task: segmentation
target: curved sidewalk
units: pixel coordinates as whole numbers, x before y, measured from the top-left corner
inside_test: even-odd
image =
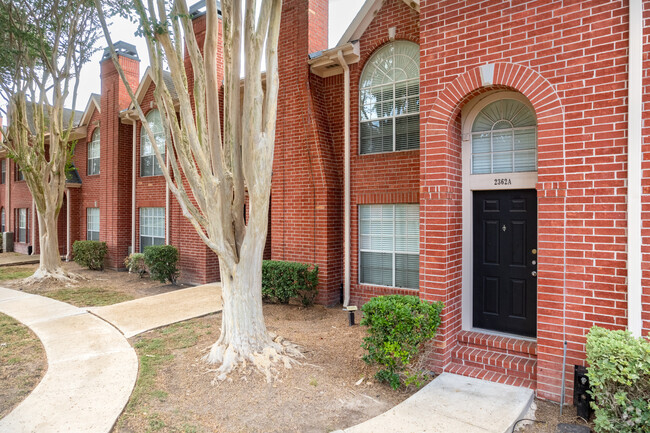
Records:
[[[128,401],[137,376],[138,362],[135,352],[123,335],[114,327],[84,310],[59,301],[0,287],[0,311],[18,320],[29,327],[41,341],[46,351],[48,366],[46,374],[31,394],[0,422],[0,432],[22,433],[33,432],[55,432],[96,433],[109,432]]]

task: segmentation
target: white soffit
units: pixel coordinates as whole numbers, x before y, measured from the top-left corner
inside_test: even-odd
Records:
[[[329,77],[343,73],[343,69],[339,62],[338,53],[341,52],[343,56],[345,63],[349,65],[359,62],[360,58],[360,48],[358,40],[322,52],[321,55],[309,61],[311,72],[323,78]]]
[[[383,4],[383,0],[367,0],[364,4],[350,25],[337,44],[339,46],[351,41],[358,40],[363,34],[369,26],[372,21]],[[419,13],[420,11],[420,0],[403,0],[404,3],[412,9]]]

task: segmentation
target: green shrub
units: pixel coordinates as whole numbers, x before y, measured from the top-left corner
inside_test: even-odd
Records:
[[[440,302],[431,304],[414,296],[396,295],[374,297],[362,307],[363,318],[359,324],[368,326],[368,336],[363,339],[362,348],[368,352],[362,359],[369,364],[378,364],[383,367],[374,375],[379,381],[388,382],[393,389],[403,386],[414,385],[419,388],[424,373],[414,368],[412,364],[418,354],[423,343],[433,338],[440,323],[440,315],[444,305]]]
[[[142,276],[147,272],[144,257],[144,253],[133,253],[125,258],[124,263],[129,273],[138,273],[142,279]]]
[[[107,246],[105,242],[85,240],[87,241],[74,241],[73,248],[74,261],[80,265],[87,267],[92,270],[104,270],[104,260],[108,252]]]
[[[635,338],[627,331],[611,331],[595,326],[588,333],[586,347],[589,379],[591,387],[590,393],[593,399],[591,404],[595,411],[595,431],[600,432],[630,433],[635,432],[650,432],[650,342],[642,338]]]
[[[152,279],[157,280],[163,283],[168,281],[175,285],[179,272],[177,265],[179,257],[178,249],[171,245],[157,245],[145,247],[144,252],[144,261]]]
[[[276,261],[264,260],[262,267],[262,291],[263,297],[266,301],[284,304],[288,303],[290,299],[297,298],[305,306],[309,306],[313,304],[317,293],[318,279],[318,266],[294,262]]]

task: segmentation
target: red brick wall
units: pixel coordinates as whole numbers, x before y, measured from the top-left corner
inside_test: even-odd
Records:
[[[341,273],[341,214],[340,201],[341,187],[340,176],[336,175],[335,160],[332,145],[327,132],[328,114],[323,99],[317,91],[321,84],[318,79],[309,80],[308,63],[308,53],[327,48],[327,2],[320,0],[289,0],[284,2],[278,53],[279,57],[280,88],[272,187],[272,259],[314,263],[320,267],[320,281],[318,303],[331,304],[338,302],[340,295]]]
[[[593,323],[619,329],[626,325],[626,222],[625,217],[626,121],[627,3],[590,1],[568,4],[534,1],[517,3],[488,1],[477,3],[446,1],[422,4],[421,17],[421,110],[430,113],[429,122],[420,126],[423,139],[421,166],[421,289],[425,298],[444,300],[447,306],[439,343],[441,365],[448,363],[456,331],[460,329],[461,214],[460,147],[453,133],[460,110],[470,94],[483,88],[478,67],[487,63],[496,63],[494,85],[507,87],[523,93],[534,106],[539,122],[539,182],[537,187],[539,204],[538,327],[538,395],[559,400],[563,332],[568,340],[567,377],[571,378],[572,364],[584,364],[584,336]]]
[[[350,66],[351,108],[350,133],[351,147],[351,305],[361,305],[374,296],[389,294],[418,294],[418,290],[390,288],[359,283],[359,260],[358,205],[368,204],[419,203],[419,198],[420,150],[359,155],[359,89],[361,75],[367,62],[375,52],[390,41],[388,36],[389,28],[396,27],[395,39],[419,43],[419,16],[401,0],[387,0],[381,7],[372,23],[359,40],[361,51],[360,62]],[[332,125],[334,143],[342,166],[344,145],[343,100],[340,96],[339,112],[332,115]],[[331,83],[328,90],[333,94],[343,95],[342,76],[329,79]]]
[[[100,177],[102,186],[100,192],[100,239],[108,243],[107,265],[112,268],[124,268],[123,261],[128,254],[128,248],[131,242],[131,172],[132,142],[132,126],[120,123],[119,112],[129,106],[131,100],[111,60],[109,59],[101,62],[102,87],[101,92],[101,160]],[[136,89],[139,82],[139,61],[119,55],[119,61],[132,88]]]
[[[82,181],[82,187],[79,191],[71,192],[71,195],[76,193],[77,198],[71,203],[76,203],[74,210],[78,217],[71,220],[78,222],[76,230],[71,231],[71,241],[87,239],[87,208],[99,207],[100,211],[100,241],[106,241],[106,229],[108,214],[111,210],[111,206],[102,203],[102,196],[103,190],[111,185],[108,181],[108,162],[104,157],[107,153],[103,147],[113,145],[113,143],[108,143],[100,136],[100,174],[88,176],[88,146],[96,129],[101,128],[102,118],[100,111],[95,109],[89,121],[86,138],[77,143],[73,160]],[[61,214],[65,219],[65,208]],[[109,122],[106,118],[103,122]]]

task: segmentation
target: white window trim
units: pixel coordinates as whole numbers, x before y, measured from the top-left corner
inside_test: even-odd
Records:
[[[358,236],[357,281],[360,286],[377,287],[381,287],[393,289],[408,290],[419,292],[420,288],[400,287],[395,285],[396,264],[395,237],[395,226],[396,222],[395,211],[395,207],[401,205],[418,205],[418,214],[420,214],[419,210],[420,208],[419,203],[374,203],[372,204],[361,204],[357,206],[358,210],[357,211]],[[393,248],[391,252],[385,251],[366,249],[361,249],[361,235],[360,226],[361,222],[360,211],[360,206],[371,206],[374,205],[393,205]],[[385,285],[361,282],[361,252],[389,253],[392,254],[392,281],[393,285]],[[418,240],[418,253],[404,252],[399,253],[403,254],[416,256],[420,257],[419,244]],[[419,234],[417,238],[421,238]]]
[[[29,239],[28,238],[27,224],[28,218],[28,208],[18,208],[18,243],[28,243]],[[25,241],[21,240],[21,230],[25,230]],[[23,212],[25,217],[26,218],[22,218]],[[24,223],[24,226],[20,225]]]
[[[461,294],[462,330],[473,330],[473,199],[473,191],[496,190],[535,189],[539,172],[523,172],[484,174],[471,175],[471,131],[473,123],[480,111],[491,103],[501,99],[512,99],[523,103],[535,112],[534,108],[525,96],[517,92],[497,90],[478,96],[464,106],[461,113],[462,125],[462,284]],[[496,180],[505,178],[509,179],[511,184],[501,184]],[[539,135],[537,141],[537,154],[539,160]]]
[[[91,141],[87,147],[87,169],[86,174],[89,176],[95,176],[100,174],[101,170],[101,155],[96,157],[90,158],[90,152],[91,146],[94,146],[96,144],[100,151],[101,152],[100,136],[100,132],[99,127],[96,127],[91,137]],[[95,160],[99,160],[99,170],[95,173],[90,173],[91,162]],[[97,141],[95,141],[95,136],[97,136]]]
[[[419,151],[421,147],[421,135],[419,144],[417,149],[406,149],[396,150],[396,129],[395,127],[396,119],[403,117],[407,117],[417,115],[422,116],[419,108],[417,113],[411,113],[378,118],[369,120],[361,120],[361,113],[362,108],[361,99],[361,91],[371,89],[377,87],[383,87],[389,84],[364,87],[362,88],[359,82],[358,93],[358,138],[357,155],[362,156],[389,154],[401,152],[408,152]],[[393,131],[392,138],[393,150],[389,151],[374,152],[368,153],[361,153],[361,124],[376,121],[386,120],[393,119]],[[370,57],[364,66],[360,76],[361,80],[366,69],[370,65],[376,54],[389,45],[387,44],[378,48]],[[395,100],[395,88],[396,84],[415,80],[415,78],[405,80],[395,81],[391,82],[393,89],[393,104]],[[420,80],[418,75],[418,100],[420,101],[421,97]],[[411,43],[420,46],[414,42],[405,40],[396,40],[389,43],[403,42]],[[418,121],[420,127],[421,125],[421,116]],[[418,56],[418,62],[420,60]]]
[[[166,209],[163,207],[151,206],[139,208],[139,225],[138,229],[139,241],[139,251],[144,252],[143,244],[142,239],[145,238],[158,239],[162,239],[162,245],[166,244],[167,235],[165,222],[166,220]],[[143,218],[142,211],[145,209],[163,209],[162,226],[164,233],[163,237],[150,235],[142,236]]]
[[[162,168],[159,164],[152,143],[151,146],[151,153],[144,153],[144,140],[147,139],[148,141],[148,135],[143,125],[141,123],[140,134],[140,156],[139,160],[140,166],[140,177],[150,177],[163,176]],[[152,168],[152,174],[143,174],[142,166],[142,162],[143,158],[149,158],[153,159]],[[147,122],[151,122],[149,116],[153,115],[154,112],[157,111],[161,117],[161,125],[164,129],[164,125],[162,123],[162,114],[157,108],[148,112],[146,118]],[[166,143],[164,151],[161,155],[165,161],[167,160]],[[160,174],[156,174],[156,166],[158,166],[160,170]],[[156,134],[154,132],[154,139]]]
[[[97,240],[99,240],[100,226],[101,217],[99,208],[86,208],[86,229],[87,227],[86,233],[87,231],[86,239],[89,240],[93,240],[95,239],[91,239],[90,233],[97,233]],[[90,230],[90,211],[96,209],[97,211],[97,218],[98,216],[97,225],[97,230]]]

